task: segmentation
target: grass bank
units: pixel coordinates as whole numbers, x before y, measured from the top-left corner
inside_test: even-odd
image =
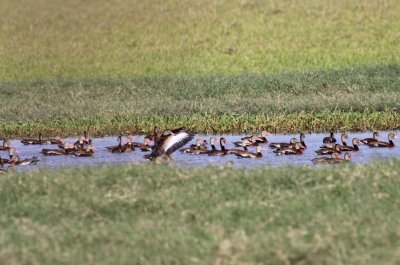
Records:
[[[400,216],[398,205],[400,201],[400,161],[375,163],[366,166],[332,167],[317,169],[292,168],[251,170],[247,171],[228,168],[188,169],[145,165],[34,172],[3,175],[0,179],[0,198],[2,202],[0,224],[2,228],[0,236],[0,263],[7,264],[277,264],[398,264]]]
[[[282,1],[278,0],[266,1],[261,0],[249,1],[212,0],[194,1],[159,0],[141,1],[120,0],[116,1],[100,0],[79,1],[43,0],[38,1],[23,0],[19,1],[2,1],[0,8],[0,80],[52,79],[56,78],[73,79],[102,77],[106,78],[142,76],[177,75],[184,76],[217,74],[221,75],[242,74],[247,72],[274,73],[288,70],[297,71],[342,68],[375,63],[400,63],[399,27],[400,2],[396,0],[372,1],[356,0],[352,1],[340,0],[329,2],[318,0]]]
[[[381,129],[391,130],[400,128],[400,95],[398,91],[400,84],[400,64],[369,66],[339,70],[308,72],[291,72],[273,75],[255,74],[232,76],[188,77],[146,77],[130,79],[85,79],[77,81],[54,80],[50,81],[0,81],[0,101],[5,103],[0,105],[0,136],[13,137],[36,135],[40,132],[51,134],[76,135],[86,128],[96,135],[109,134],[130,130],[148,130],[156,124],[164,128],[184,125],[188,128],[203,133],[230,132],[245,132],[262,129],[266,129],[275,132],[324,131],[331,130],[352,131]]]

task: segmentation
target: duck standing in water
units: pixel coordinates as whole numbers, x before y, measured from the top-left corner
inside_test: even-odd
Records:
[[[369,144],[373,142],[377,142],[380,140],[378,139],[380,135],[379,132],[375,132],[377,131],[373,132],[373,134],[372,138],[366,138],[359,140],[364,144]]]
[[[234,154],[238,157],[236,158],[259,158],[263,157],[262,153],[261,152],[262,150],[266,150],[267,149],[263,146],[257,146],[256,149],[256,153],[254,153],[247,151],[242,152],[238,153],[236,153]]]
[[[188,143],[194,138],[194,134],[186,131],[182,128],[172,129],[166,130],[162,133],[158,135],[157,127],[154,127],[154,145],[150,154],[144,156],[144,158],[148,159],[152,161],[156,161],[158,163],[167,162],[171,160],[170,155],[177,150],[178,150]]]
[[[353,138],[352,142],[353,146],[346,146],[348,145],[344,146],[345,145],[340,146],[340,150],[343,151],[355,151],[353,152],[359,151],[359,146],[361,143],[359,139],[357,138]]]
[[[289,146],[283,147],[273,151],[275,153],[278,155],[302,155],[303,153],[302,149],[301,151],[302,144],[300,143],[296,143],[294,147]]]
[[[28,159],[20,159],[20,157],[18,155],[17,156],[18,152],[16,149],[12,148],[10,149],[9,150],[9,157],[10,155],[9,163],[13,165],[34,165],[38,162],[39,162],[38,158],[35,156],[32,157]]]
[[[268,146],[270,146],[270,148],[276,149],[289,147],[290,148],[295,146],[297,142],[297,139],[295,138],[291,138],[289,143],[283,143],[285,142],[277,143],[272,143]]]
[[[40,132],[38,139],[32,138],[25,139],[21,140],[21,143],[24,145],[35,145],[50,144],[50,142],[46,140],[44,140],[42,139],[42,135]]]
[[[227,154],[240,154],[249,152],[247,146],[250,146],[251,144],[251,142],[247,139],[245,138],[244,137],[240,146],[244,147],[242,148],[244,149],[227,149]]]
[[[332,152],[331,157],[323,157],[315,158],[311,160],[314,164],[331,164],[346,163],[350,162],[351,158],[352,158],[351,154],[346,152],[344,155],[344,156],[343,160],[338,153],[333,153]]]
[[[48,156],[65,155],[67,155],[75,151],[77,151],[74,147],[74,145],[68,142],[65,142],[62,147],[63,148],[55,149],[42,149],[41,153]]]
[[[195,154],[200,154],[202,150],[203,151],[207,151],[208,150],[207,145],[207,140],[197,139],[195,144],[190,145],[190,147],[180,149],[180,152],[184,153]]]
[[[93,156],[94,152],[96,149],[93,145],[92,140],[89,140],[88,143],[88,145],[85,150],[80,150],[72,152],[71,154],[77,157],[89,157]]]
[[[348,135],[345,133],[344,132],[341,136],[342,146],[347,146],[347,144],[346,140],[348,139]],[[336,144],[336,142],[334,143],[325,143],[319,148],[334,148]]]
[[[222,137],[221,139],[220,137],[220,144],[221,150],[216,150],[218,149],[208,152],[207,154],[210,156],[217,156],[215,155],[219,156],[226,155],[228,154],[228,152],[225,147],[226,142],[227,143],[226,139]]]
[[[323,138],[323,143],[336,143],[336,138],[334,136],[334,132],[330,132],[330,136]]]
[[[389,133],[388,136],[388,142],[380,141],[371,141],[366,144],[367,145],[370,147],[382,147],[393,148],[395,146],[393,142],[393,138],[394,139],[400,138],[395,134],[393,133]]]
[[[341,153],[340,146],[339,144],[335,144],[334,148],[322,148],[316,151],[315,152],[319,155],[326,155],[334,153],[338,153],[339,154]]]
[[[264,130],[264,131],[261,132],[260,136],[246,136],[240,139],[243,140],[247,140],[251,141],[253,140],[258,143],[268,143],[268,141],[266,137],[270,135],[270,133]]]

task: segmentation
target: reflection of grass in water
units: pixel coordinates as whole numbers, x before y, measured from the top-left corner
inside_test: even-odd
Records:
[[[304,1],[231,1],[227,0],[183,1],[165,0],[141,1],[108,1],[104,0],[86,1],[71,0],[66,2],[45,0],[41,1],[4,1],[0,7],[0,80],[17,80],[47,78],[124,77],[151,75],[182,75],[235,74],[247,72],[277,72],[289,70],[301,70],[336,68],[375,63],[399,62],[399,54],[400,2],[395,0],[377,1],[355,1],[339,0],[332,2],[318,0]]]
[[[252,75],[181,78],[175,77],[162,77],[108,80],[54,81],[22,82],[2,82],[0,100],[7,103],[0,106],[0,131],[2,136],[36,134],[40,131],[48,133],[76,134],[87,128],[97,134],[116,133],[121,130],[147,130],[156,124],[162,127],[184,126],[200,132],[227,132],[256,130],[262,128],[280,132],[340,130],[395,129],[399,127],[399,115],[394,109],[398,109],[400,97],[397,90],[399,85],[398,73],[399,65],[388,65],[349,70],[271,75]]]
[[[252,170],[248,171],[226,168],[188,169],[147,165],[34,172],[4,175],[0,179],[2,248],[8,250],[0,255],[0,262],[4,264],[22,264],[36,261],[41,264],[129,264],[139,259],[141,264],[215,264],[263,263],[270,264],[284,264],[304,261],[304,264],[368,264],[397,263],[398,223],[399,178],[400,162],[381,162],[366,166],[332,167],[317,169],[289,168]]]

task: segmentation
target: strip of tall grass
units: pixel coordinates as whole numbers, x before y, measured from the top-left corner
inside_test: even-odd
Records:
[[[400,197],[400,161],[378,162],[364,166],[329,167],[318,169],[291,168],[247,170],[223,168],[191,169],[145,165],[30,172],[2,175],[0,179],[0,226],[0,263],[5,264],[174,264],[395,264],[399,262],[398,252],[400,239],[400,213],[398,208]]]
[[[338,0],[329,2],[322,0],[272,1],[256,0],[251,1],[211,0],[194,1],[158,0],[145,1],[137,0],[95,0],[79,1],[43,0],[37,1],[22,0],[18,1],[2,1],[0,7],[0,80],[52,79],[56,78],[75,79],[90,77],[119,77],[173,75],[243,74],[249,72],[266,73],[298,70],[334,69],[376,63],[400,63],[399,27],[400,2],[396,0],[373,1],[357,0]]]
[[[203,133],[232,132],[246,132],[263,129],[275,132],[323,131],[332,130],[351,131],[380,129],[385,130],[399,129],[400,123],[399,119],[400,97],[398,90],[400,86],[400,65],[382,65],[332,71],[304,72],[293,72],[275,75],[254,75],[195,77],[162,77],[103,80],[99,79],[74,81],[57,80],[51,81],[15,82],[0,82],[0,137],[11,137],[36,135],[40,132],[51,134],[75,135],[88,128],[94,135],[111,134],[131,130],[148,130],[156,124],[163,128],[181,126]]]

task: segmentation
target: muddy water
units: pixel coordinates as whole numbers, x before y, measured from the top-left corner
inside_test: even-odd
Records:
[[[58,148],[54,145],[35,145],[25,146],[21,144],[19,140],[11,140],[14,147],[19,150],[21,159],[28,158],[35,155],[41,160],[36,165],[24,166],[16,167],[18,171],[32,170],[39,168],[48,168],[69,167],[92,166],[139,163],[150,163],[142,157],[149,152],[142,152],[139,148],[130,153],[111,153],[104,147],[117,144],[116,137],[95,138],[93,141],[96,151],[93,157],[55,156],[45,156],[40,154],[41,148]],[[194,155],[181,153],[178,151],[172,155],[175,164],[181,166],[198,167],[226,165],[227,161],[232,161],[234,166],[240,168],[251,168],[264,166],[277,167],[288,165],[303,166],[305,165],[314,166],[310,160],[318,156],[314,153],[322,143],[323,138],[327,134],[307,134],[305,141],[308,147],[302,156],[278,156],[274,154],[270,148],[263,152],[263,157],[259,159],[239,159],[232,155],[222,156]],[[362,144],[359,152],[352,152],[353,159],[353,163],[362,164],[375,160],[383,160],[398,157],[400,157],[400,139],[395,139],[396,148],[370,148]],[[203,138],[209,140],[210,137],[225,137],[228,141],[227,148],[235,148],[232,143],[239,140],[244,135],[197,135],[196,138]],[[289,135],[277,135],[268,136],[268,142],[287,142],[293,137],[299,137],[299,135],[287,134]],[[372,132],[364,133],[348,133],[349,137],[348,144],[351,145],[351,139],[357,137],[361,139],[372,136]],[[380,132],[380,140],[387,141],[387,132]],[[3,158],[8,156],[6,152],[1,151],[0,154]],[[66,140],[73,143],[77,138],[67,138]],[[143,141],[143,136],[135,138],[135,141]],[[336,134],[336,138],[340,143],[340,134]],[[254,146],[249,149],[255,151]]]

